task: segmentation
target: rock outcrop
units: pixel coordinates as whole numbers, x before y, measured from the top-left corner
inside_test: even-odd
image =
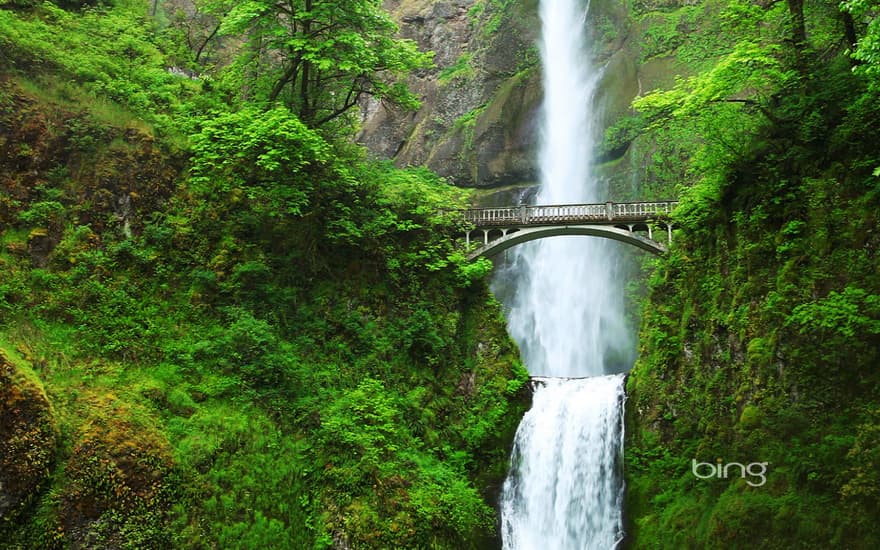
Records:
[[[23,508],[28,505],[49,476],[49,469],[54,458],[58,437],[58,432],[52,408],[40,381],[28,369],[20,367],[8,359],[6,352],[0,348],[0,523],[14,519]]]
[[[65,466],[65,481],[60,491],[59,530],[74,548],[121,548],[125,547],[158,548],[169,547],[167,525],[168,513],[175,498],[169,478],[173,467],[170,444],[147,412],[129,404],[111,394],[96,395],[86,395],[82,400],[92,415],[78,430],[72,452]]]
[[[386,4],[400,23],[402,36],[415,40],[422,49],[434,51],[436,68],[413,76],[409,86],[422,97],[423,107],[415,113],[391,109],[375,101],[365,106],[363,128],[358,138],[379,158],[393,158],[398,165],[425,165],[461,186],[490,187],[534,179],[533,154],[535,142],[535,123],[540,94],[536,43],[539,26],[535,1],[511,2],[492,0],[458,0],[444,1],[420,0],[391,0]]]

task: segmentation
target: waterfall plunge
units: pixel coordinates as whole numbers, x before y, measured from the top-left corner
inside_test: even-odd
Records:
[[[598,238],[556,237],[523,244],[508,255],[509,266],[499,272],[498,279],[514,284],[515,290],[508,304],[508,329],[518,344],[532,376],[591,377],[580,380],[550,381],[536,389],[532,409],[525,415],[517,431],[510,472],[504,486],[501,505],[503,543],[506,550],[607,550],[615,547],[622,536],[622,482],[619,470],[622,445],[623,376],[605,374],[623,370],[632,364],[634,345],[625,321],[621,280],[613,243]],[[541,186],[536,199],[537,204],[605,202],[607,190],[590,173],[590,156],[594,147],[597,121],[593,108],[599,73],[589,66],[584,29],[587,8],[577,0],[541,0],[542,39],[541,50],[544,72],[544,97],[540,157]]]
[[[550,381],[534,395],[533,407],[524,417],[517,431],[510,474],[505,483],[501,508],[503,548],[511,550],[611,550],[622,538],[622,521],[621,512],[623,495],[618,462],[622,452],[622,436],[621,411],[624,397],[621,375],[562,381]]]

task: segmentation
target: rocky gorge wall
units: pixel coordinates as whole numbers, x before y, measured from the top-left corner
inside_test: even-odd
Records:
[[[397,165],[425,165],[462,186],[485,187],[533,179],[531,152],[533,148],[535,113],[541,96],[535,43],[539,27],[535,1],[520,3],[490,0],[456,0],[452,1],[404,0],[385,3],[400,24],[402,35],[416,41],[422,49],[435,51],[435,68],[414,76],[409,84],[422,97],[422,107],[415,113],[396,111],[374,101],[366,108],[364,125],[359,138],[377,157],[393,158]]]
[[[417,112],[403,112],[374,101],[365,106],[363,124],[358,140],[376,157],[393,159],[398,166],[424,165],[460,186],[484,188],[531,184],[537,177],[534,158],[538,135],[537,120],[542,96],[538,46],[540,27],[537,0],[391,0],[385,3],[400,25],[402,36],[415,40],[422,49],[435,52],[435,68],[419,73],[409,83],[422,98],[422,106]],[[650,39],[651,27],[661,21],[673,34],[684,29],[678,18],[684,2],[622,4],[608,0],[591,1],[587,22],[594,41],[595,63],[603,72],[597,108],[602,109],[604,127],[609,128],[630,114],[630,101],[639,93],[673,81],[670,57],[675,47],[675,39]],[[627,155],[629,143],[615,143],[597,152],[600,176],[610,178],[617,197],[634,195],[643,158],[652,148],[642,146],[637,156]]]

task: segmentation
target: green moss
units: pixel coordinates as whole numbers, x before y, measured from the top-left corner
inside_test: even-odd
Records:
[[[18,354],[10,350],[0,348],[0,536],[11,539],[16,525],[22,521],[20,517],[27,508],[34,505],[40,492],[45,489],[49,470],[56,456],[59,433],[53,409],[46,394],[40,379]]]
[[[467,80],[472,77],[474,73],[473,60],[473,53],[468,52],[461,55],[452,66],[444,68],[437,76],[438,82],[441,86],[460,79]]]

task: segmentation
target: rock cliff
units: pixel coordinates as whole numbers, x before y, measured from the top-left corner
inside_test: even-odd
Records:
[[[364,124],[359,138],[376,156],[394,159],[398,165],[425,165],[462,186],[490,187],[533,178],[532,155],[535,140],[534,121],[540,94],[536,45],[539,24],[534,1],[519,3],[495,0],[459,0],[445,1],[417,0],[391,1],[386,4],[400,24],[403,36],[415,40],[421,48],[435,52],[435,68],[414,76],[409,84],[422,97],[422,107],[416,113],[393,110],[375,102],[366,106]]]
[[[435,68],[414,76],[409,84],[422,98],[422,107],[416,112],[397,111],[375,101],[364,106],[363,126],[358,138],[376,157],[393,159],[398,166],[424,165],[462,186],[487,188],[530,183],[536,180],[535,155],[541,94],[538,42],[540,27],[537,0],[485,0],[391,0],[385,4],[400,24],[402,36],[415,40],[422,49],[435,51]],[[598,107],[604,111],[603,121],[606,128],[628,112],[631,99],[642,89],[652,89],[664,74],[653,60],[640,66],[642,29],[625,4],[603,0],[592,2],[586,23],[593,37],[595,64],[604,74]],[[603,172],[606,177],[631,182],[630,167],[616,164]],[[612,155],[602,155],[603,161],[615,160],[626,151],[625,147]]]

